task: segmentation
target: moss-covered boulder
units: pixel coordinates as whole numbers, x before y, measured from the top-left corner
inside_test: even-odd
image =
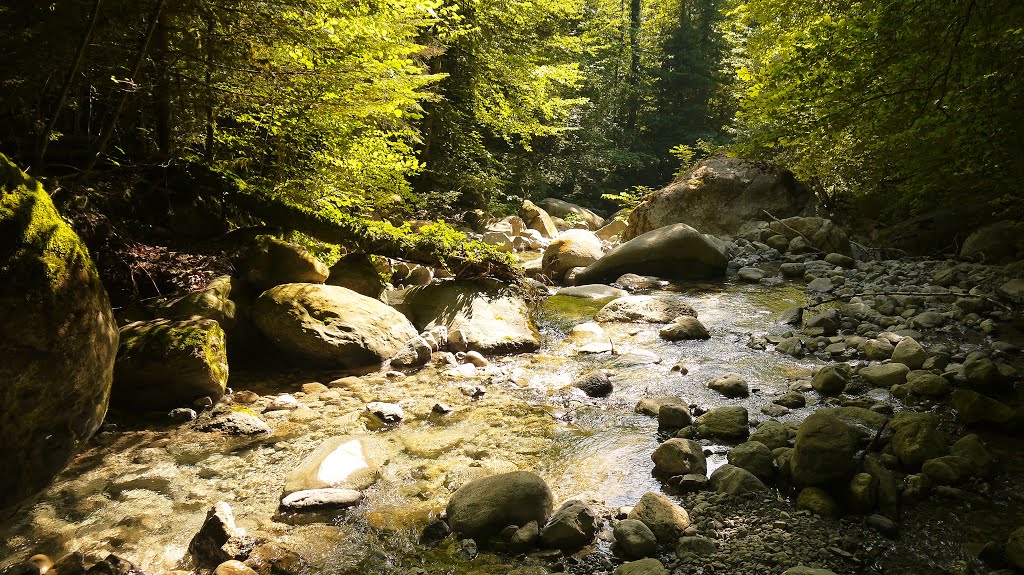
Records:
[[[204,318],[215,320],[224,332],[232,352],[249,350],[257,338],[257,333],[250,320],[251,297],[248,287],[240,278],[225,275],[216,278],[203,289],[170,299],[162,303],[154,311],[155,317],[179,321],[195,318]]]
[[[237,265],[239,270],[253,287],[260,291],[279,285],[291,283],[322,283],[328,279],[330,271],[327,266],[301,246],[268,236],[259,236],[253,245],[244,252]]]
[[[268,340],[282,351],[320,365],[344,368],[365,367],[391,358],[410,340],[419,335],[408,319],[398,311],[378,300],[364,296],[344,287],[299,283],[278,286],[264,292],[255,302],[252,312],[254,323]]]
[[[359,253],[343,255],[330,269],[330,275],[325,283],[346,288],[368,297],[378,299],[385,288],[380,275],[373,262],[368,255]]]
[[[66,464],[78,448],[96,431],[106,414],[119,335],[106,292],[83,243],[58,214],[43,187],[0,154],[0,359],[0,407],[5,415],[0,422],[0,459],[8,464],[8,470],[0,476],[0,515],[6,515],[25,499],[42,489]]]
[[[182,321],[158,320],[134,322],[121,328],[119,349],[115,366],[112,402],[128,409],[161,410],[190,405],[196,399],[207,396],[217,402],[224,394],[228,377],[228,367],[224,332],[217,321],[200,317]]]

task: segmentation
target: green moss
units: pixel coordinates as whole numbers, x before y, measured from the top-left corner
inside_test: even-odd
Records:
[[[8,271],[19,276],[41,274],[53,292],[57,292],[73,274],[85,272],[94,281],[99,282],[98,274],[81,240],[59,215],[48,195],[39,182],[28,176],[7,158],[0,153],[0,184],[2,191],[0,198],[0,231],[7,246],[17,246],[8,263]]]
[[[217,381],[226,381],[228,376],[224,353],[225,340],[223,331],[215,321],[209,320],[174,322],[167,320],[155,320],[157,321],[132,324],[122,329],[118,360],[123,361],[167,358],[176,355],[184,355],[197,354],[201,356]]]

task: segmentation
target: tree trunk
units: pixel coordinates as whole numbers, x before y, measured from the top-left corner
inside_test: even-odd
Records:
[[[630,0],[629,34],[630,50],[630,63],[629,74],[627,83],[629,92],[627,103],[625,126],[631,133],[635,128],[637,123],[639,103],[640,57],[640,50],[641,0]]]
[[[95,0],[91,16],[87,28],[83,34],[72,64],[65,79],[56,107],[48,124],[42,135],[39,147],[38,161],[43,166],[50,137],[66,102],[68,94],[76,76],[88,44],[93,34],[100,10],[102,0]]]

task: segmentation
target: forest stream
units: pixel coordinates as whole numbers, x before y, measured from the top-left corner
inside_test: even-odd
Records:
[[[810,375],[818,360],[749,348],[750,334],[782,334],[779,312],[806,303],[803,284],[779,279],[757,285],[731,280],[720,283],[674,283],[655,291],[683,295],[712,334],[708,341],[668,342],[658,337],[658,324],[589,322],[606,301],[556,295],[545,299],[535,312],[543,343],[539,352],[496,358],[484,368],[433,363],[420,369],[355,376],[278,365],[234,370],[231,385],[235,399],[243,389],[260,395],[248,408],[261,413],[274,432],[268,436],[244,439],[198,431],[191,426],[146,429],[125,418],[107,426],[42,495],[36,505],[0,532],[0,553],[10,565],[39,552],[55,557],[77,550],[100,559],[113,552],[150,574],[182,569],[188,545],[215,501],[229,502],[239,526],[272,537],[305,559],[304,574],[382,573],[411,574],[594,572],[613,566],[609,531],[575,556],[541,551],[520,559],[498,552],[467,553],[453,537],[429,546],[418,542],[423,528],[443,510],[452,491],[467,480],[489,473],[532,468],[548,482],[558,503],[577,497],[592,501],[607,513],[604,531],[619,507],[633,505],[648,490],[677,495],[703,533],[711,532],[730,556],[691,564],[693,573],[758,573],[761,561],[819,563],[842,573],[943,574],[955,561],[977,562],[960,543],[993,539],[1024,520],[1024,467],[1017,457],[978,492],[961,493],[952,513],[947,498],[930,501],[907,512],[898,543],[880,536],[859,516],[828,520],[799,510],[776,488],[753,500],[727,500],[708,492],[680,495],[652,475],[651,453],[666,436],[659,434],[657,420],[633,409],[642,398],[678,395],[703,408],[740,404],[749,410],[752,425],[767,419],[764,410],[782,422],[799,422],[817,407],[811,393],[807,408],[773,411],[771,399]],[[284,477],[323,440],[339,435],[370,436],[379,456],[379,478],[356,508],[326,514],[285,514],[278,510]],[[615,388],[607,398],[589,398],[570,383],[592,369],[607,369]],[[751,395],[730,400],[704,386],[706,381],[728,372],[737,372],[751,383]],[[400,425],[381,425],[361,408],[373,400],[400,404],[406,416]],[[703,441],[709,474],[726,462],[727,443]],[[988,447],[999,454],[1021,449],[1021,441],[994,437]],[[283,410],[268,407],[284,393],[299,401]],[[868,392],[875,401],[893,402],[886,389]],[[450,405],[450,414],[433,412],[437,403]],[[690,373],[671,370],[680,361]],[[950,344],[959,334],[943,333]]]

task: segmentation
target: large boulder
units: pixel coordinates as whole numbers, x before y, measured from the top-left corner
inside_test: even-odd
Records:
[[[575,219],[586,223],[589,230],[593,231],[599,229],[605,225],[605,219],[588,209],[566,201],[554,198],[546,198],[538,202],[539,206],[552,216],[568,221]]]
[[[818,217],[790,217],[770,224],[769,228],[772,232],[792,239],[799,238],[809,241],[809,247],[827,253],[837,253],[848,256],[852,254],[851,245],[847,234],[830,220]],[[797,251],[790,244],[790,251]]]
[[[716,469],[709,479],[711,487],[718,492],[731,495],[742,496],[766,491],[768,489],[759,478],[749,471],[731,464],[725,464]]]
[[[378,299],[383,291],[384,287],[380,274],[368,255],[360,253],[343,255],[329,270],[329,276],[325,283],[332,285],[346,288],[368,297]]]
[[[666,225],[677,223],[685,223],[714,234],[735,234],[748,220],[766,220],[765,210],[779,218],[814,215],[816,201],[813,192],[790,172],[739,158],[713,157],[705,160],[666,187],[652,194],[631,213],[628,227],[622,239],[629,239]]]
[[[1008,221],[1000,221],[980,228],[967,237],[961,249],[960,255],[984,261],[991,264],[1006,263],[1015,261],[1024,258],[1024,223]]]
[[[701,445],[695,441],[681,438],[672,438],[663,443],[652,453],[651,457],[655,464],[654,473],[666,476],[673,476],[691,474],[705,475],[707,471],[707,463]]]
[[[700,416],[694,422],[694,426],[699,437],[712,437],[733,440],[742,440],[749,436],[748,410],[744,407],[731,405],[712,408]]]
[[[232,349],[245,349],[253,343],[256,334],[248,314],[251,307],[251,298],[248,287],[240,278],[225,275],[216,278],[203,289],[164,301],[154,310],[154,315],[158,318],[180,321],[196,318],[204,318],[215,320],[223,330]]]
[[[608,303],[595,315],[595,319],[600,322],[632,322],[667,323],[681,316],[697,317],[697,313],[682,297],[671,295],[639,295],[619,298]]]
[[[724,276],[728,260],[724,244],[716,238],[700,232],[686,224],[678,223],[647,232],[621,244],[576,275],[577,284],[610,282],[627,273],[674,279],[698,279]]]
[[[856,431],[838,417],[828,413],[818,412],[807,417],[798,429],[791,465],[791,474],[797,484],[810,486],[834,483],[848,480],[855,468],[854,456],[857,450],[858,438]]]
[[[1020,527],[1011,533],[1007,541],[1005,554],[1008,561],[1018,569],[1024,569],[1024,527]]]
[[[520,353],[538,350],[540,346],[540,337],[528,307],[522,296],[514,290],[497,282],[489,281],[476,282],[464,281],[455,281],[414,288],[406,291],[399,307],[421,330],[429,330],[440,325],[446,327],[450,333],[459,330],[464,334],[468,349],[486,354]]]
[[[674,544],[690,525],[691,521],[687,511],[664,495],[652,491],[644,494],[628,515],[628,518],[640,521],[646,525],[654,534],[661,544]]]
[[[122,327],[120,331],[120,343],[115,366],[111,401],[115,404],[136,409],[159,410],[191,405],[194,400],[209,396],[215,403],[224,395],[228,378],[228,365],[224,332],[215,320],[197,318],[182,321],[174,321],[163,319],[135,322]]]
[[[559,549],[569,552],[578,550],[592,541],[596,533],[599,523],[597,514],[591,506],[581,500],[570,500],[561,506],[555,513],[541,531],[540,536],[545,547]]]
[[[44,188],[0,154],[0,359],[0,407],[5,415],[0,425],[0,457],[12,466],[0,477],[0,517],[5,517],[26,498],[41,490],[98,428],[107,411],[119,334],[106,292],[84,244],[58,214]]]
[[[259,236],[254,243],[243,254],[236,266],[250,284],[260,291],[279,285],[291,283],[323,283],[330,275],[327,266],[301,246],[269,236]]]
[[[558,231],[550,215],[543,209],[537,206],[529,200],[525,200],[520,210],[519,215],[529,229],[536,230],[544,239],[551,239],[558,235]]]
[[[406,317],[386,304],[342,287],[312,284],[296,283],[277,286],[263,293],[253,305],[253,321],[267,339],[283,351],[321,365],[345,368],[355,368],[379,363],[393,356],[410,340],[419,334]]]
[[[447,506],[447,519],[452,531],[462,536],[475,539],[482,539],[495,534],[511,525],[524,526],[533,521],[543,525],[551,513],[553,505],[553,494],[542,478],[525,470],[477,478],[463,486],[453,494]]]
[[[561,281],[567,272],[573,268],[590,266],[605,254],[600,239],[592,232],[585,230],[573,229],[564,232],[554,239],[544,251],[542,262],[543,272],[555,281]]]
[[[904,466],[915,468],[920,466],[927,460],[943,456],[948,453],[948,437],[938,429],[939,419],[934,413],[901,412],[895,415],[890,422],[890,427],[894,432],[891,443],[895,455]]]

